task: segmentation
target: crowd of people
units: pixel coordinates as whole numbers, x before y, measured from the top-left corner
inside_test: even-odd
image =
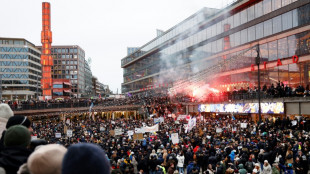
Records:
[[[309,141],[310,119],[299,117],[291,119],[287,117],[281,118],[267,118],[262,122],[254,122],[250,118],[240,119],[230,115],[224,115],[213,118],[198,115],[189,120],[195,120],[195,126],[189,128],[190,121],[183,118],[179,120],[177,115],[171,117],[169,109],[170,102],[163,100],[158,103],[155,116],[145,119],[130,119],[122,117],[113,119],[100,115],[95,116],[73,117],[69,115],[51,120],[39,120],[32,122],[25,116],[14,116],[8,105],[0,104],[0,117],[2,136],[0,142],[0,171],[10,173],[36,174],[43,173],[90,173],[141,174],[146,173],[167,174],[182,173],[193,174],[198,173],[215,174],[238,173],[242,174],[249,173],[273,174],[282,173],[303,174],[308,172],[310,161]],[[143,133],[141,138],[138,134],[136,128],[149,127],[158,124],[158,131]],[[174,141],[172,135],[177,133],[178,142]],[[152,105],[155,100],[150,100],[147,104]]]
[[[56,99],[40,101],[36,100],[27,100],[23,101],[15,100],[14,101],[8,100],[3,102],[10,105],[13,110],[27,110],[40,109],[63,108],[72,108],[96,106],[102,106],[106,107],[110,106],[141,105],[145,105],[156,102],[159,103],[165,102],[178,103],[203,102],[221,102],[238,100],[257,99],[258,97],[258,88],[256,87],[251,88],[251,87],[244,88],[242,87],[238,88],[234,87],[231,91],[210,92],[200,97],[192,96],[191,92],[187,94],[170,94],[162,92],[157,92],[153,90],[148,91],[133,95],[134,94],[127,94],[126,97],[118,98],[109,98],[83,99]],[[260,94],[261,98],[272,98],[295,97],[309,97],[310,95],[309,85],[306,86],[300,85],[294,89],[286,84],[285,86],[283,82],[278,82],[276,85],[272,84],[268,87],[265,83],[261,88]]]

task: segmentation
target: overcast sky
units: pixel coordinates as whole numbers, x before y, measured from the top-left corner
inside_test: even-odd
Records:
[[[137,47],[145,44],[156,36],[156,29],[167,30],[204,7],[220,8],[232,0],[53,0],[49,0],[51,3],[53,41],[52,45],[78,45],[84,49],[86,54],[86,61],[90,56],[92,60],[91,69],[94,76],[98,77],[99,81],[110,86],[115,93],[118,87],[120,93],[121,83],[123,82],[121,64],[121,59],[125,57],[127,47]],[[1,0],[0,11],[0,37],[13,37],[24,38],[36,45],[41,45],[40,40],[41,26],[42,0]]]

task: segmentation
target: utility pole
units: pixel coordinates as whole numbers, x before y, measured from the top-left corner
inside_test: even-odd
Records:
[[[260,124],[262,120],[261,115],[261,104],[260,91],[261,93],[260,84],[260,66],[259,68],[260,62],[260,48],[258,43],[256,50],[257,51],[256,64],[258,68],[258,110],[259,118],[259,122]]]

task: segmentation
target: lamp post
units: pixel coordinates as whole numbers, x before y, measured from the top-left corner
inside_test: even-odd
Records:
[[[260,62],[260,50],[259,43],[256,48],[257,54],[257,55],[256,59],[255,59],[258,70],[258,108],[259,120],[259,124],[262,120],[261,115],[261,105],[260,90],[261,92],[260,85],[260,66],[259,68]]]

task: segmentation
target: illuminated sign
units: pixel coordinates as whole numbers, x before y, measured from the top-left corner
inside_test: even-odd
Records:
[[[239,113],[258,113],[258,103],[237,103],[235,104],[202,104],[198,105],[198,111],[201,112],[220,112]],[[283,114],[284,112],[284,103],[280,102],[269,102],[265,103],[261,103],[261,113],[266,114]]]

